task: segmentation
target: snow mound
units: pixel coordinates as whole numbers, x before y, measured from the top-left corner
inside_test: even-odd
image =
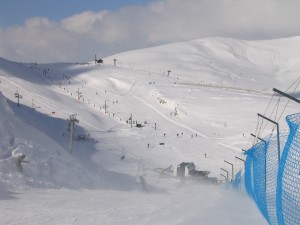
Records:
[[[24,123],[15,116],[9,106],[5,97],[0,93],[0,172],[0,186],[24,188],[28,187],[47,188],[56,188],[60,187],[77,188],[84,186],[92,187],[94,185],[99,184],[100,180],[94,180],[95,176],[88,171],[69,154],[55,142],[44,134],[29,125]],[[23,163],[23,173],[19,173],[17,169],[17,157],[22,154],[25,154],[27,163]]]

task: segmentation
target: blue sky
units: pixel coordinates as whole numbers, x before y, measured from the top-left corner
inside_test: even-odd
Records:
[[[126,51],[160,45],[174,42],[187,41],[210,37],[222,37],[249,40],[272,39],[296,36],[300,36],[300,0],[0,0],[0,56],[11,60],[18,61],[56,62],[63,61],[73,62],[93,60],[95,54],[100,57],[104,57]]]
[[[79,13],[83,11],[96,11],[107,10],[117,10],[124,7],[132,5],[144,5],[154,0],[0,0],[0,26],[5,27],[22,24],[25,20],[29,18],[38,16],[42,17],[46,17],[53,20],[59,20],[72,15]]]

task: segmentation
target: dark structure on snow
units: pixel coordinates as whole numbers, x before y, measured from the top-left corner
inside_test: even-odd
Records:
[[[192,162],[183,162],[177,166],[176,171],[176,176],[179,177],[189,177],[187,176],[202,178],[207,178],[210,171],[197,171],[194,163]]]

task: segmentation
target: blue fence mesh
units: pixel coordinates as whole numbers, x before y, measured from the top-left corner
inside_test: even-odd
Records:
[[[232,188],[238,191],[243,193],[244,191],[245,193],[245,184],[244,180],[245,181],[244,177],[243,170],[240,170],[235,176],[235,177],[232,183]]]
[[[278,141],[277,135],[270,135],[255,145],[246,152],[247,158],[245,164],[245,188],[249,196],[254,199],[259,209],[270,225],[300,225],[300,130],[299,126],[300,122],[300,114],[295,114],[287,117],[287,121],[290,128],[289,134],[285,133],[280,133],[279,144]],[[238,175],[235,179],[240,179]]]
[[[277,195],[278,224],[283,225],[300,225],[300,126],[299,128],[300,120],[300,114],[295,114],[287,117],[286,119],[290,129],[290,133],[287,140],[282,156],[278,172]]]
[[[254,185],[253,178],[253,158],[250,156],[248,156],[245,162],[245,188],[249,196],[254,199],[254,190],[253,183]]]
[[[266,200],[268,216],[268,220],[269,224],[275,225],[279,224],[277,222],[277,210],[276,203],[277,187],[277,183],[278,167],[280,163],[280,159],[282,154],[282,150],[286,142],[287,137],[287,133],[280,133],[280,142],[278,143],[278,141],[277,136],[271,136],[270,140],[269,141],[267,152],[266,175],[267,173],[266,180]],[[279,149],[281,150],[279,153],[278,151]],[[278,149],[278,144],[280,145]]]
[[[268,141],[261,141],[254,146],[249,150],[247,152],[247,156],[252,158],[252,166],[251,173],[252,171],[251,181],[249,182],[253,182],[253,185],[251,185],[252,192],[252,196],[251,196],[255,201],[259,209],[265,218],[268,220],[268,214],[266,200],[266,176],[267,178],[266,170],[267,150],[268,145]],[[248,178],[247,176],[246,179]],[[249,183],[248,181],[247,184]]]

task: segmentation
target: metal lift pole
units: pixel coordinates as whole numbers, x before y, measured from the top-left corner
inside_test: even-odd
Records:
[[[288,98],[298,103],[300,103],[300,100],[283,92],[275,88],[273,88],[273,91],[280,94],[280,95],[284,95],[283,96]]]
[[[277,131],[277,141],[278,157],[278,166],[280,162],[280,144],[279,129],[279,124],[276,122],[268,118],[263,115],[260,114],[260,113],[256,114],[260,117],[261,117],[266,120],[276,125]]]
[[[226,183],[228,183],[228,171],[222,168],[219,168],[224,171],[225,171],[227,175],[226,179]]]
[[[224,162],[231,165],[232,167],[232,177],[231,181],[233,182],[234,176],[234,165],[231,163],[225,160],[224,161]]]

